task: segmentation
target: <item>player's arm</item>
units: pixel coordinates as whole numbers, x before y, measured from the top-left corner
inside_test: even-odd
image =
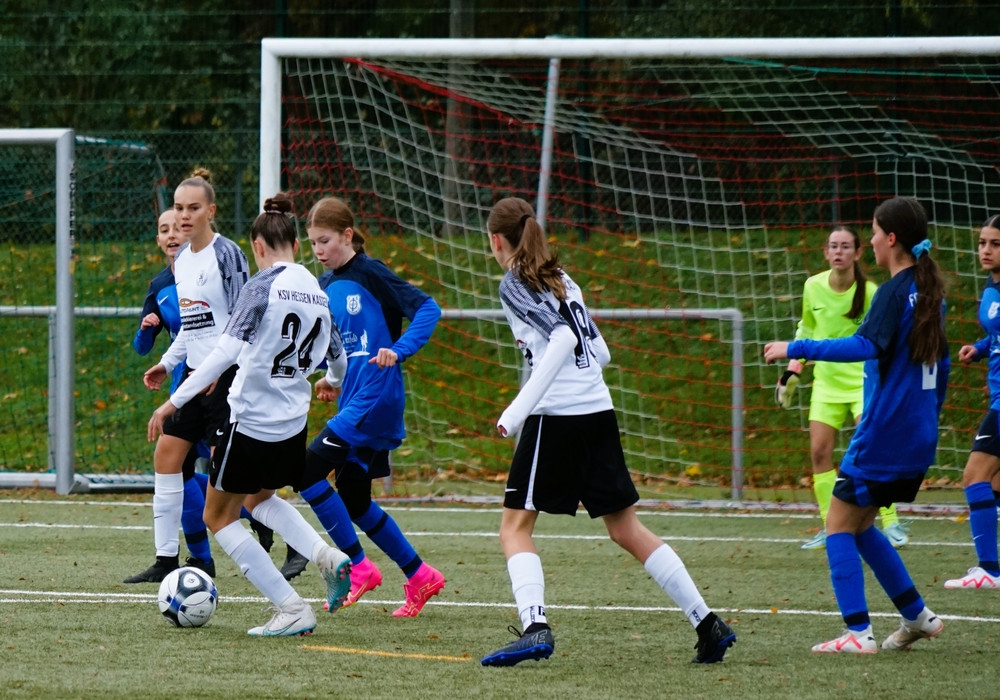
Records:
[[[803,357],[808,360],[814,360],[845,363],[856,362],[877,358],[880,352],[879,347],[870,339],[857,333],[849,337],[818,340],[805,339],[794,341],[788,344],[786,351],[787,356]]]
[[[133,348],[139,355],[144,356],[152,350],[157,336],[164,326],[164,321],[156,300],[156,295],[152,288],[147,293],[140,316],[140,326],[133,339]]]
[[[169,374],[173,369],[187,358],[187,340],[183,325],[180,331],[165,353],[162,355],[158,366],[162,366],[165,374]]]
[[[515,398],[502,414],[497,424],[500,435],[507,436],[518,432],[527,418],[551,385],[557,374],[573,353],[577,343],[577,337],[567,324],[563,322],[556,326],[549,337],[547,346],[541,358],[537,360],[527,381],[520,390]]]
[[[148,424],[148,440],[153,441],[161,431],[164,421],[177,410],[214,383],[226,369],[235,364],[245,342],[224,332],[219,338],[217,345],[200,366],[190,374],[167,401],[155,410]]]
[[[611,357],[610,351],[603,336],[598,332],[591,340],[591,346],[594,350],[595,358],[602,369],[610,363]]]
[[[984,357],[988,356],[990,347],[991,339],[987,336],[971,344],[961,346],[958,353],[958,358],[961,362],[966,363],[979,360]]]
[[[415,312],[406,329],[394,343],[391,348],[379,348],[375,356],[369,360],[369,364],[377,364],[382,370],[404,361],[409,357],[415,354],[427,343],[441,315],[441,309],[434,300],[428,296]]]
[[[333,401],[339,397],[340,389],[347,372],[347,358],[344,349],[341,334],[337,325],[333,322],[331,330],[330,344],[326,353],[326,373],[324,377],[317,381],[314,389],[318,399],[324,401]]]

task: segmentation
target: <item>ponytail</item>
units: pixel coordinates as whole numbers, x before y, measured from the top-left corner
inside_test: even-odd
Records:
[[[943,307],[945,292],[944,278],[939,266],[929,253],[931,245],[928,235],[927,216],[924,209],[917,200],[911,198],[895,197],[884,202],[876,208],[874,218],[885,233],[894,233],[906,253],[915,259],[914,280],[917,292],[913,325],[908,340],[911,360],[919,364],[933,364],[947,355],[948,349],[944,330]]]
[[[513,250],[510,263],[510,270],[531,289],[537,292],[549,290],[561,301],[566,299],[566,289],[557,255],[549,249],[544,231],[537,220],[531,207],[524,199],[510,197],[497,201],[490,213],[487,224],[488,233],[505,236]]]
[[[943,326],[943,304],[945,292],[945,283],[939,265],[926,253],[917,258],[914,277],[918,294],[914,314],[914,323],[909,339],[912,360],[921,364],[931,364],[948,354]]]
[[[293,215],[293,203],[291,197],[286,193],[280,192],[265,200],[262,213],[256,218],[251,227],[251,241],[261,238],[267,246],[274,250],[293,248],[297,240],[296,221]]]
[[[864,315],[867,296],[867,276],[859,261],[854,261],[853,266],[854,276],[856,288],[852,300],[851,307],[845,315],[846,318],[856,320],[860,318]]]

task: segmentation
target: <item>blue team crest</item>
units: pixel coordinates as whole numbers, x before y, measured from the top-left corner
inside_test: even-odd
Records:
[[[351,295],[347,295],[346,300],[346,309],[349,314],[355,315],[361,312],[361,298],[360,294],[353,294]]]
[[[990,305],[987,314],[988,318],[992,319],[996,318],[997,314],[1000,309],[1000,302],[993,301]]]

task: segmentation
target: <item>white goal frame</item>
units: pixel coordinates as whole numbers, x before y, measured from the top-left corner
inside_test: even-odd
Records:
[[[55,306],[50,313],[52,342],[49,375],[49,468],[55,470],[55,491],[60,494],[69,494],[73,489],[75,478],[74,452],[74,287],[72,263],[73,231],[73,173],[75,157],[75,135],[71,128],[49,129],[0,129],[0,145],[53,145],[55,152],[55,267],[56,275]],[[42,474],[0,474],[0,487],[43,485]],[[18,307],[0,307],[2,315],[23,315]]]
[[[505,39],[264,39],[261,45],[260,180],[260,203],[281,189],[283,110],[283,63],[285,59],[329,59],[333,58],[445,60],[454,59],[528,59],[550,61],[536,210],[544,227],[548,170],[545,161],[552,113],[556,110],[554,83],[558,81],[558,62],[563,59],[798,59],[844,58],[865,59],[919,57],[994,57],[1000,54],[1000,36],[953,37],[773,38],[749,39],[577,39],[571,38]],[[742,487],[743,377],[743,335],[737,343],[734,338],[733,415],[731,424],[733,456],[733,499],[740,500]],[[688,309],[686,317],[712,317],[710,313],[734,311],[730,309]],[[742,326],[742,316],[733,323]]]

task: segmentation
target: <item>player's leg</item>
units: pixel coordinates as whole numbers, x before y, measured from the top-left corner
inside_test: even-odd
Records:
[[[154,454],[154,482],[153,515],[154,542],[156,550],[156,561],[147,569],[124,580],[125,583],[158,583],[171,571],[179,567],[179,533],[183,511],[184,481],[182,469],[185,458],[193,442],[165,433],[158,438]]]
[[[916,641],[937,636],[943,630],[943,622],[926,605],[917,590],[910,575],[895,548],[885,535],[873,526],[856,536],[859,553],[872,570],[883,589],[901,614],[901,626],[886,638],[881,645],[883,649],[908,649]]]
[[[877,649],[872,630],[864,588],[864,575],[856,535],[872,527],[877,513],[877,507],[866,503],[866,497],[858,498],[855,494],[855,479],[843,476],[835,488],[827,520],[827,555],[835,596],[847,629],[840,637],[813,646],[812,651],[822,653],[875,653]],[[858,499],[866,505],[858,505]]]
[[[879,583],[901,615],[901,626],[882,642],[882,649],[907,649],[916,641],[937,636],[943,630],[943,623],[925,604],[896,549],[887,537],[875,527],[871,526],[857,533],[855,539],[859,554],[872,570]],[[864,482],[864,487],[870,499],[870,505],[882,508],[888,503],[899,502],[911,502],[916,498],[925,476],[921,473],[887,482]]]
[[[813,401],[810,406],[809,424],[811,461],[813,488],[821,520],[821,528],[815,536],[802,545],[802,549],[821,549],[825,546],[827,517],[837,473],[833,460],[833,456],[838,426],[843,424],[846,417],[846,404],[831,404]]]
[[[336,477],[337,492],[351,521],[364,529],[366,525],[358,523],[373,504],[371,497],[371,481],[361,466],[347,461],[337,472]],[[352,564],[352,584],[345,607],[355,604],[366,593],[382,584],[382,574],[378,567],[366,554],[359,541],[355,538],[350,544],[351,549],[350,553]],[[405,556],[404,566],[417,554],[413,551],[409,556]],[[369,527],[380,530],[380,524],[377,520]],[[398,554],[395,547],[390,547],[392,554]]]
[[[183,503],[181,526],[190,555],[184,565],[197,567],[214,577],[216,572],[208,537],[208,531],[203,518],[205,503],[205,492],[199,476],[203,476],[207,487],[207,475],[197,475],[195,466],[200,456],[197,446],[193,446],[186,455],[182,470],[184,481]]]
[[[252,636],[285,636],[307,634],[316,626],[315,614],[281,574],[263,548],[239,522],[239,513],[245,502],[249,509],[256,509],[262,521],[271,526],[281,527],[285,536],[315,551],[318,561],[322,561],[326,549],[339,555],[345,567],[349,567],[349,561],[342,554],[325,545],[294,508],[276,497],[270,508],[260,506],[274,497],[273,486],[284,483],[286,472],[294,478],[301,476],[306,434],[305,428],[298,435],[283,441],[270,442],[254,439],[235,430],[235,423],[224,428],[223,444],[215,452],[209,488],[206,495],[205,519],[220,545],[230,555],[247,578],[277,609],[268,624],[247,631]],[[347,578],[350,569],[341,570],[341,586]],[[332,579],[324,573],[330,591]]]
[[[320,523],[338,548],[354,560],[363,558],[364,553],[344,503],[329,480],[329,475],[339,469],[346,461],[350,446],[325,427],[310,444],[307,450],[304,470],[298,489],[301,495],[309,504]]]
[[[543,569],[532,539],[532,532],[538,515],[537,511],[505,507],[502,514],[500,530],[501,546],[507,561],[507,569],[523,631],[516,640],[484,656],[480,663],[485,666],[512,666],[526,660],[541,660],[549,657],[554,649],[554,638],[547,620],[545,608],[545,589]]]
[[[265,625],[248,630],[248,634],[255,636],[287,636],[308,634],[316,627],[315,615],[310,608],[279,572],[261,545],[239,521],[239,513],[243,504],[244,494],[222,492],[209,485],[206,497],[205,518],[218,543],[234,561],[247,578],[272,604],[276,610],[271,619]]]
[[[298,552],[309,552],[309,560],[316,564],[327,583],[327,599],[324,608],[332,612],[338,610],[346,601],[350,586],[350,575],[351,569],[349,557],[337,548],[329,546],[317,533],[296,508],[270,491],[263,491],[246,499],[246,506],[253,514],[254,518],[279,533],[286,542]]]
[[[559,455],[561,435],[569,431],[569,427],[562,428],[557,418],[532,415],[524,422],[512,461],[506,486],[500,529],[500,541],[523,631],[516,640],[484,656],[481,660],[483,666],[511,666],[527,660],[540,660],[550,657],[554,650],[554,637],[547,621],[545,606],[545,585],[542,565],[533,542],[532,533],[540,510],[555,513],[574,513],[580,501],[572,480],[565,478],[565,471],[575,472],[576,465],[572,452]]]
[[[963,473],[963,482],[966,499],[969,506],[969,524],[978,561],[977,565],[969,569],[965,576],[945,581],[944,587],[952,589],[991,589],[1000,588],[1000,564],[998,554],[997,537],[998,533],[996,501],[991,484],[1000,471],[1000,440],[997,436],[997,412],[990,410],[980,426]]]
[[[203,504],[209,478],[208,474],[211,464],[211,454],[202,441],[196,445],[197,455],[195,462],[195,470],[193,476],[190,480],[194,482],[193,486],[200,490],[202,504]],[[252,530],[257,536],[263,548],[269,552],[273,544],[273,531],[254,519],[244,505],[240,512],[240,518],[248,521]],[[185,479],[185,495],[189,486],[189,480]],[[185,517],[187,517],[187,500],[185,500]],[[198,512],[198,517],[201,518],[202,513]],[[202,469],[203,464],[208,466]]]
[[[709,609],[683,562],[673,549],[644,526],[637,517],[634,505],[603,517],[604,521],[611,539],[641,562],[648,573],[660,587],[680,608],[697,632],[698,639],[694,663],[711,663],[722,661],[727,649],[735,643],[736,635],[728,624]]]
[[[544,580],[542,565],[532,539],[533,529],[539,513],[533,511],[504,508],[500,528],[500,537],[501,547],[507,562],[507,568],[518,613],[523,629],[528,630],[534,625],[548,625],[545,609]]]
[[[405,603],[393,612],[394,617],[417,617],[430,598],[439,593],[445,587],[445,579],[441,572],[424,562],[393,518],[371,499],[373,478],[381,478],[389,474],[388,451],[359,450],[336,474],[336,486],[351,519],[400,569],[406,578],[404,586]],[[351,603],[356,602],[366,590],[370,590],[380,584],[382,577],[376,566],[362,552],[359,562],[353,556]]]
[[[726,651],[736,642],[736,635],[727,623],[709,609],[682,561],[673,549],[642,524],[637,516],[635,506],[639,497],[627,468],[616,416],[613,410],[579,417],[578,430],[565,435],[566,440],[580,445],[580,451],[573,455],[571,444],[561,446],[580,463],[580,499],[591,517],[602,517],[612,540],[640,561],[659,586],[680,608],[697,632],[696,654],[692,661],[696,663],[713,663],[722,661]]]
[[[297,552],[308,553],[309,559],[316,564],[327,585],[325,609],[334,612],[342,607],[350,588],[350,559],[344,552],[327,544],[315,531],[298,510],[274,494],[274,490],[292,484],[301,484],[306,470],[306,445],[307,431],[304,427],[296,436],[274,443],[257,443],[253,452],[264,466],[260,467],[258,481],[263,490],[247,499],[245,503],[258,519],[281,534],[287,544]],[[289,577],[281,572],[286,581]]]

